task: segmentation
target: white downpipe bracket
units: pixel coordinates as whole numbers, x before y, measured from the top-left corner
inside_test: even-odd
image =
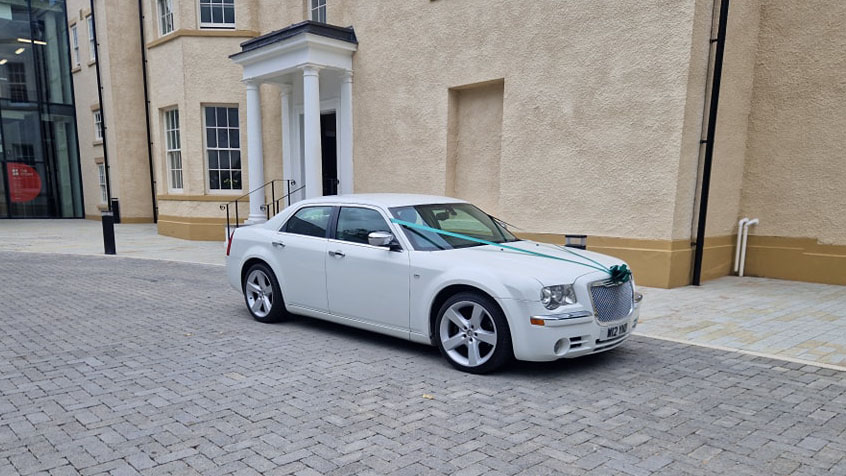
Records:
[[[745,225],[749,220],[748,216],[743,218],[738,221],[738,228],[736,250],[733,270],[736,274],[739,269],[740,258],[741,252],[741,248],[743,232]]]
[[[747,243],[749,227],[758,224],[759,220],[755,218],[748,221],[744,224],[742,241],[741,250],[741,254],[739,266],[739,271],[738,276],[742,277],[744,274],[745,263]]]

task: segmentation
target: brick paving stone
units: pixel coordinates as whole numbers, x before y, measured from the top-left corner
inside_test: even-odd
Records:
[[[479,376],[460,373],[448,366],[433,348],[304,318],[266,326],[251,320],[238,293],[228,287],[220,267],[158,261],[0,252],[0,411],[0,474],[439,474],[579,474],[589,471],[605,474],[846,474],[846,374],[832,370],[636,336],[613,352],[576,360],[541,364],[515,363],[495,375]]]

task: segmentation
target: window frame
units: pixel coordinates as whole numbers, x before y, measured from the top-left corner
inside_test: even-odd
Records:
[[[104,161],[97,163],[98,175],[98,184],[100,192],[100,203],[107,205],[108,203],[108,193],[106,181],[106,170]]]
[[[89,59],[91,63],[96,62],[97,59],[96,54],[96,43],[94,35],[94,28],[95,28],[93,15],[88,15],[86,18],[88,28],[89,44]]]
[[[162,120],[164,135],[165,161],[169,191],[174,192],[182,192],[184,189],[184,164],[181,147],[181,131],[179,119],[179,111],[178,107],[172,107],[162,111]],[[174,167],[174,163],[172,158],[178,154],[179,168]],[[179,186],[176,186],[175,173],[178,173],[179,178],[178,182]],[[171,139],[175,138],[175,144]]]
[[[240,116],[241,109],[239,104],[226,104],[204,103],[201,105],[202,125],[202,133],[204,164],[205,186],[207,193],[212,194],[231,194],[234,192],[244,192],[244,157],[241,145],[243,142],[241,137]],[[210,170],[227,170],[219,168],[213,169],[209,167],[209,146],[207,137],[208,131],[208,126],[206,118],[206,108],[218,108],[237,109],[238,113],[238,129],[239,147],[235,148],[230,147],[226,148],[215,147],[210,150],[218,151],[223,150],[230,151],[237,150],[239,153],[241,165],[238,169],[231,168],[231,156],[229,171],[238,170],[241,175],[241,185],[239,189],[232,188],[228,189],[224,188],[211,189],[211,182],[209,176]],[[215,129],[221,129],[216,124]],[[232,129],[227,124],[227,129]]]
[[[96,109],[92,111],[94,126],[94,142],[99,143],[103,141],[104,133],[104,127],[102,117],[102,113],[100,109]]]
[[[175,29],[175,17],[173,7],[173,0],[156,0],[158,15],[157,14],[159,36],[163,37],[172,33]],[[166,24],[171,29],[165,31]],[[169,19],[169,23],[165,23],[168,21]]]
[[[328,240],[334,236],[334,229],[337,223],[337,218],[340,207],[336,205],[324,204],[307,204],[300,207],[284,220],[285,221],[279,229],[278,232],[304,237]],[[288,231],[288,226],[291,220],[300,212],[310,208],[328,208],[330,211],[325,233],[324,236],[319,236],[309,235]]]
[[[78,26],[76,22],[70,26],[71,40],[71,47],[72,55],[73,67],[79,67],[81,59],[80,52],[79,41]]]
[[[197,16],[198,24],[200,29],[236,29],[237,17],[236,4],[235,0],[231,0],[233,19],[231,23],[223,22],[202,22],[202,12],[203,6],[209,7],[211,12],[215,7],[220,7],[222,12],[224,12],[227,5],[224,0],[220,3],[215,2],[212,0],[197,0]]]
[[[328,23],[327,8],[327,0],[308,0],[309,4],[309,20],[324,23]],[[322,12],[323,19],[321,21],[320,16]]]

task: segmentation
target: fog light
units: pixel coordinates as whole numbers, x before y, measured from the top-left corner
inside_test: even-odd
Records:
[[[559,356],[563,356],[569,349],[569,338],[563,338],[556,341],[553,349],[554,353]]]

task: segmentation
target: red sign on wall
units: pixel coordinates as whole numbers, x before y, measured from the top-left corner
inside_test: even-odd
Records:
[[[9,162],[7,165],[7,173],[10,197],[12,203],[21,203],[28,202],[36,198],[40,193],[42,185],[41,179],[38,173],[34,168],[22,163]]]

